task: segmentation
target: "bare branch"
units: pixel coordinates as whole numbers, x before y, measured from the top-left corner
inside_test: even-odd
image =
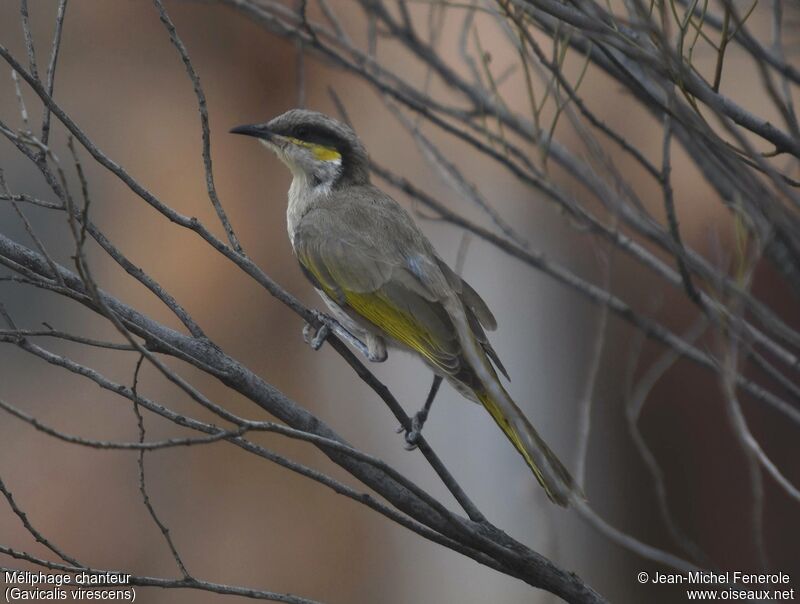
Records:
[[[179,569],[184,579],[192,579],[174,543],[169,530],[157,514],[152,504],[147,490],[144,465],[145,448],[141,448],[138,453],[139,489],[142,496],[142,500],[152,519],[162,534]],[[143,418],[139,408],[137,388],[139,375],[145,356],[140,355],[135,367],[131,391],[133,399],[133,410],[137,420],[140,444],[145,443],[145,427]]]
[[[48,64],[46,85],[45,88],[49,96],[53,96],[56,68],[58,58],[61,44],[63,25],[66,13],[67,0],[59,0],[55,24],[54,34],[51,49],[50,59]],[[43,111],[42,133],[41,138],[43,144],[47,146],[49,139],[51,114],[49,108],[45,107]]]
[[[252,599],[272,601],[288,604],[322,604],[316,601],[292,595],[215,583],[194,579],[172,579],[144,576],[131,575],[128,581],[128,585],[169,589],[189,589],[227,595],[246,597]],[[0,554],[30,563],[42,568],[73,574],[83,573],[102,575],[111,573],[119,575],[118,571],[103,569],[60,564],[36,557],[30,554],[0,545]],[[0,571],[7,571],[12,572],[19,569],[0,567]]]
[[[210,133],[209,120],[206,99],[198,76],[190,59],[186,48],[178,35],[174,25],[167,13],[161,0],[153,0],[162,22],[166,27],[171,41],[178,51],[180,55],[193,86],[197,100],[201,123],[202,139],[202,152],[208,196],[234,250],[243,255],[243,249],[223,208],[216,191],[213,174],[210,147]]]
[[[18,506],[12,494],[7,488],[1,477],[0,480],[0,491],[4,496],[15,515],[19,518],[25,528],[34,538],[38,542],[54,553],[66,562],[79,568],[83,568],[82,564],[64,552],[41,534],[38,530],[33,527],[28,518],[26,513]]]

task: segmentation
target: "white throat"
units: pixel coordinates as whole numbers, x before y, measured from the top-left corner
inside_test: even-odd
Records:
[[[341,157],[322,159],[314,156],[313,152],[301,146],[289,145],[279,146],[267,141],[262,141],[266,147],[273,151],[289,169],[294,176],[288,192],[287,221],[288,232],[291,242],[294,248],[294,235],[303,216],[315,206],[323,202],[330,194],[335,183],[342,173],[343,168]]]
[[[287,219],[287,228],[290,240],[294,248],[294,234],[303,216],[310,210],[325,200],[331,193],[334,180],[322,181],[313,185],[305,173],[295,173],[288,192]]]

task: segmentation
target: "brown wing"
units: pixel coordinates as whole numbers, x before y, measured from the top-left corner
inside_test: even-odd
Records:
[[[474,290],[444,264],[407,214],[392,201],[390,205],[343,204],[314,209],[304,216],[294,234],[293,243],[298,260],[317,285],[342,307],[350,309],[371,323],[383,334],[415,350],[443,372],[455,377],[464,371],[460,344],[454,326],[442,302],[455,290],[464,303],[471,329],[486,352],[504,374],[505,370],[489,344],[482,326],[492,329],[497,325],[487,306]]]

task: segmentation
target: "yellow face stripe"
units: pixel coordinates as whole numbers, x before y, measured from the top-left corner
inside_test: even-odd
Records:
[[[341,161],[341,154],[334,148],[312,143],[291,137],[287,137],[287,140],[296,145],[305,147],[310,149],[316,159],[323,161]]]

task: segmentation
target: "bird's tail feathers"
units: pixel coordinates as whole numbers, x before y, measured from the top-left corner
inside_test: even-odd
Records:
[[[462,380],[474,393],[525,460],[550,499],[555,503],[565,507],[573,499],[585,499],[584,495],[562,463],[546,444],[501,384],[484,350],[480,345],[469,324],[466,312],[460,300],[456,296],[452,296],[444,302],[458,334],[466,364],[470,369],[469,380]]]
[[[476,392],[477,397],[525,460],[550,500],[557,504],[566,507],[574,498],[585,499],[584,495],[567,470],[558,458],[547,445],[503,388],[506,400],[497,403],[487,391]]]

